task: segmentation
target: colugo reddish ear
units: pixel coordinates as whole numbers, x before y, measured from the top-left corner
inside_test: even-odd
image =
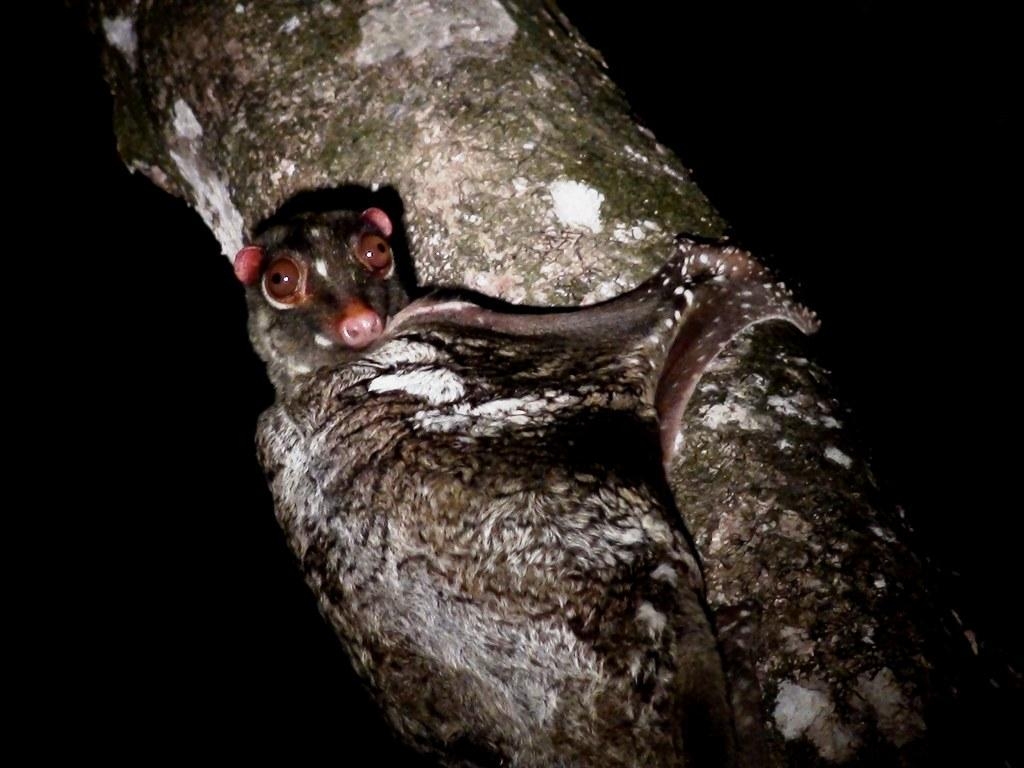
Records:
[[[253,244],[242,248],[235,256],[233,262],[234,272],[238,280],[245,285],[250,286],[256,283],[259,277],[264,258],[264,252],[262,248]]]
[[[365,222],[377,228],[384,238],[390,238],[393,232],[393,226],[389,216],[382,210],[373,206],[363,211],[360,218]]]

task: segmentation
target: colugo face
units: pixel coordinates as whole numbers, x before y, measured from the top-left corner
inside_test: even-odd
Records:
[[[376,207],[361,212],[345,211],[304,214],[267,230],[234,257],[235,276],[246,286],[250,321],[250,334],[257,351],[266,362],[271,379],[278,389],[289,389],[293,378],[357,355],[375,342],[383,333],[389,318],[409,301],[397,278],[390,240],[394,228],[388,215]]]

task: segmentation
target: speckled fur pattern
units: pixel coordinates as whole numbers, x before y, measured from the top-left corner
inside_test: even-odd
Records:
[[[665,479],[663,463],[674,448],[682,412],[703,369],[740,330],[763,319],[785,319],[809,333],[816,322],[742,250],[685,242],[662,270],[637,289],[603,304],[558,313],[492,309],[450,291],[429,295],[391,317],[383,338],[355,360],[339,360],[279,385],[279,401],[260,418],[257,446],[272,487],[278,518],[327,617],[395,729],[411,744],[452,766],[732,766],[733,736],[721,663],[704,605],[699,565]],[[281,360],[269,362],[281,372],[296,368]]]

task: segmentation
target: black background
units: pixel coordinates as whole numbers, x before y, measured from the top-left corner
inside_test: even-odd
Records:
[[[658,3],[636,0],[612,12],[577,0],[562,5],[608,62],[641,119],[684,160],[744,245],[766,255],[824,321],[815,351],[833,372],[845,402],[854,410],[880,481],[919,531],[919,549],[950,575],[936,582],[982,642],[1021,657],[1024,635],[1014,625],[1022,599],[1017,559],[1019,397],[1016,331],[1019,198],[1018,130],[1009,113],[1020,102],[1019,81],[1011,77],[1012,25],[982,6],[964,9],[870,3],[796,5],[709,3],[669,15]],[[93,43],[67,12],[59,12],[40,48],[46,68],[27,125],[45,147],[43,167],[26,184],[24,226],[49,254],[32,284],[50,344],[59,344],[57,393],[43,395],[45,432],[27,451],[41,463],[58,435],[71,466],[53,488],[42,488],[73,520],[61,533],[86,566],[59,577],[62,610],[56,637],[72,681],[68,710],[87,711],[103,691],[118,702],[84,738],[101,740],[128,731],[148,745],[189,753],[208,737],[215,751],[293,749],[295,757],[333,743],[342,755],[367,743],[391,756],[382,726],[346,671],[344,655],[321,622],[277,530],[252,450],[254,419],[272,396],[245,338],[243,294],[198,215],[123,168],[114,150],[109,104]]]

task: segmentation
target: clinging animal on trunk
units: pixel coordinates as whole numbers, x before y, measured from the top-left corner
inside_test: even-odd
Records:
[[[700,376],[720,350],[750,324],[779,318],[810,334],[817,322],[743,250],[682,240],[662,269],[636,289],[604,303],[567,310],[505,307],[458,291],[438,290],[410,302],[393,273],[390,218],[375,210],[302,215],[269,229],[235,258],[236,273],[247,286],[251,334],[277,389],[277,402],[260,418],[257,447],[275,498],[276,514],[325,613],[393,727],[408,743],[452,766],[731,766],[734,740],[721,662],[704,603],[701,570],[663,470],[676,447],[682,415]]]

